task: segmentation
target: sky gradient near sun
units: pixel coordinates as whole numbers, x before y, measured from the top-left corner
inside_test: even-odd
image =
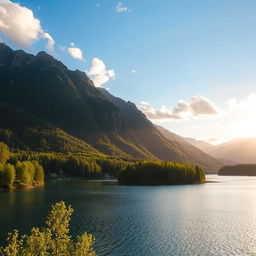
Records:
[[[256,1],[248,0],[130,0],[123,1],[105,0],[19,0],[18,4],[14,1],[0,0],[0,39],[15,49],[21,48],[34,54],[42,50],[46,50],[64,63],[71,69],[79,69],[86,72],[94,81],[96,86],[108,88],[112,94],[133,102],[153,121],[181,135],[207,140],[213,143],[217,143],[237,137],[256,136],[256,120],[255,116],[256,102],[256,31]]]

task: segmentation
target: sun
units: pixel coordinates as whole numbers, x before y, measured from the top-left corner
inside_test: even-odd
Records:
[[[239,103],[240,107],[239,106],[239,111],[237,112],[236,123],[234,129],[237,136],[238,137],[242,138],[251,137],[256,137],[256,118],[255,114],[256,110],[256,94],[252,94],[244,101]]]

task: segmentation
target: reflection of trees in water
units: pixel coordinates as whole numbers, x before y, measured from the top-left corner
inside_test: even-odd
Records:
[[[44,200],[44,189],[43,187],[39,187],[39,188],[33,190],[29,190],[15,191],[9,191],[3,192],[8,195],[6,196],[4,196],[1,201],[1,198],[0,201],[0,205],[4,205],[9,204],[7,205],[22,204],[28,204],[33,203],[40,202]],[[5,202],[1,202],[3,199],[4,201]]]

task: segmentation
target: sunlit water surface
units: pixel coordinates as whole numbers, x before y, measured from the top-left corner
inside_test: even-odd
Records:
[[[6,233],[16,228],[26,233],[31,227],[43,225],[45,217],[52,203],[63,200],[72,205],[75,210],[72,220],[71,230],[73,234],[79,234],[86,231],[93,234],[97,238],[95,246],[98,255],[123,256],[168,256],[173,255],[177,256],[196,255],[208,256],[217,255],[221,256],[228,255],[256,255],[256,177],[228,177],[208,176],[208,179],[219,181],[218,183],[210,183],[199,185],[131,187],[125,186],[118,186],[116,182],[82,181],[77,180],[49,182],[44,189],[27,191],[5,192],[0,192],[0,239],[2,243]]]

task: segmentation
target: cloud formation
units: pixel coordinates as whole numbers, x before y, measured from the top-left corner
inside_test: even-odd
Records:
[[[73,43],[70,43],[70,47],[66,48],[68,47],[62,46],[58,46],[59,50],[60,50],[67,53],[72,57],[79,60],[84,61],[85,61],[84,57],[83,52],[80,48],[76,47],[77,46]]]
[[[32,10],[22,6],[18,3],[14,3],[8,0],[0,0],[0,33],[1,33],[8,38],[8,40],[15,44],[15,45],[27,48],[31,46],[34,42],[40,39],[45,39],[48,41],[46,47],[50,52],[54,52],[54,46],[55,42],[53,38],[52,38],[50,34],[44,31],[40,24],[40,20],[36,19],[33,14]]]
[[[195,96],[190,99],[186,101],[182,100],[180,100],[175,108],[171,108],[169,107],[163,106],[159,109],[156,109],[152,107],[150,103],[142,101],[138,107],[150,120],[178,120],[185,119],[191,117],[208,116],[215,115],[219,112],[218,111],[217,107],[208,99],[202,96]]]
[[[128,11],[129,12],[133,10],[125,6],[122,2],[118,2],[115,9],[116,9],[117,12],[127,12]]]
[[[76,47],[74,43],[71,43],[70,46],[72,46],[68,48],[67,51],[73,58],[78,59],[82,61],[84,61],[83,53],[81,49],[77,47]]]
[[[115,74],[114,70],[111,69],[107,70],[105,65],[103,61],[97,58],[93,58],[92,63],[92,65],[88,72],[88,74],[92,79],[93,82],[96,87],[100,87],[111,79],[113,79],[115,78]]]
[[[71,47],[67,49],[68,52],[73,58],[78,59],[83,61],[84,60],[83,55],[83,54],[82,50],[76,47]]]
[[[48,33],[43,33],[43,38],[47,39],[48,41],[46,45],[46,49],[47,48],[49,52],[54,53],[54,48],[55,42],[51,35]]]

